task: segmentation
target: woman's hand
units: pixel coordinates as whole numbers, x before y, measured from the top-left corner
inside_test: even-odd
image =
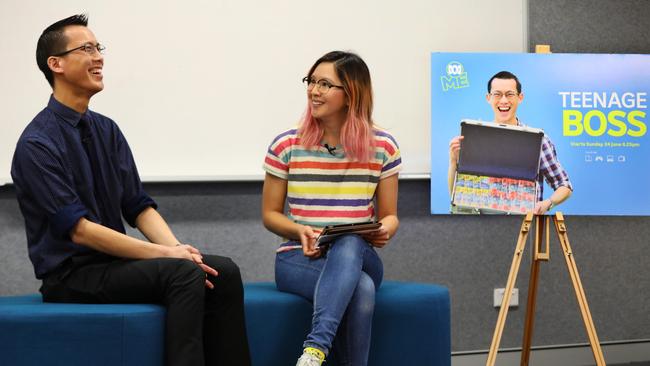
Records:
[[[315,247],[316,239],[317,237],[311,227],[305,225],[301,225],[298,230],[298,236],[300,240],[302,246],[303,254],[308,257],[315,258],[320,257],[321,253],[320,249]]]
[[[398,175],[395,174],[379,181],[376,192],[376,208],[379,221],[382,225],[378,231],[363,236],[372,246],[382,248],[387,245],[389,241],[396,233],[399,226],[399,221],[397,215]]]
[[[362,237],[374,247],[382,248],[389,242],[390,236],[388,231],[385,227],[381,227],[376,231],[371,232],[362,235]]]

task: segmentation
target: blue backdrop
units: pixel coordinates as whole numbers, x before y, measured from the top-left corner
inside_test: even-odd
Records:
[[[564,54],[524,54],[432,53],[431,61],[431,212],[437,214],[449,213],[450,205],[447,183],[450,139],[460,133],[460,122],[463,118],[487,121],[493,121],[493,112],[486,100],[487,82],[491,76],[502,70],[513,72],[522,84],[523,101],[519,105],[517,115],[525,125],[543,129],[555,144],[559,160],[568,173],[574,188],[572,197],[560,206],[559,210],[566,214],[589,215],[650,215],[650,149],[647,131],[648,92],[650,88],[650,55]],[[544,191],[545,199],[551,195],[552,189],[546,185]]]

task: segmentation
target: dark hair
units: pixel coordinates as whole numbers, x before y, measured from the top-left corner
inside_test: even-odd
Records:
[[[520,82],[516,75],[508,71],[500,71],[489,79],[487,86],[488,93],[492,92],[491,91],[491,84],[494,79],[499,79],[514,80],[516,81],[516,85],[517,93],[521,93],[522,87]]]
[[[36,59],[39,69],[42,71],[50,86],[54,87],[54,81],[53,74],[48,65],[48,58],[53,55],[59,53],[64,52],[68,41],[64,33],[65,27],[73,25],[78,25],[86,27],[88,23],[88,18],[86,14],[77,14],[56,22],[45,29],[39,38],[37,44],[36,55]]]

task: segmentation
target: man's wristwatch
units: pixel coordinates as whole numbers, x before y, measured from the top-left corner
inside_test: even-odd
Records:
[[[556,206],[552,200],[550,198],[549,200],[550,204],[547,210],[548,211],[550,211],[552,208]]]

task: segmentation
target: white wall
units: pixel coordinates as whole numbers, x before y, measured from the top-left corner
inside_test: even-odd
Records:
[[[129,1],[29,1],[3,0],[0,4],[0,70],[2,114],[0,141],[0,184],[10,181],[9,171],[15,143],[23,128],[46,104],[51,89],[36,66],[34,54],[37,38],[47,25],[75,13],[88,12],[91,27],[100,42],[107,46],[104,73],[105,89],[92,99],[91,108],[116,120],[129,140],[143,179],[149,181],[262,179],[261,165],[268,144],[277,133],[296,124],[305,107],[305,91],[300,81],[317,57],[333,49],[352,50],[360,54],[370,67],[375,91],[375,121],[394,134],[401,146],[405,176],[429,173],[430,102],[430,52],[522,52],[526,49],[525,0],[480,1],[406,0],[397,1],[341,0],[320,1],[294,0],[163,1],[157,0]]]

